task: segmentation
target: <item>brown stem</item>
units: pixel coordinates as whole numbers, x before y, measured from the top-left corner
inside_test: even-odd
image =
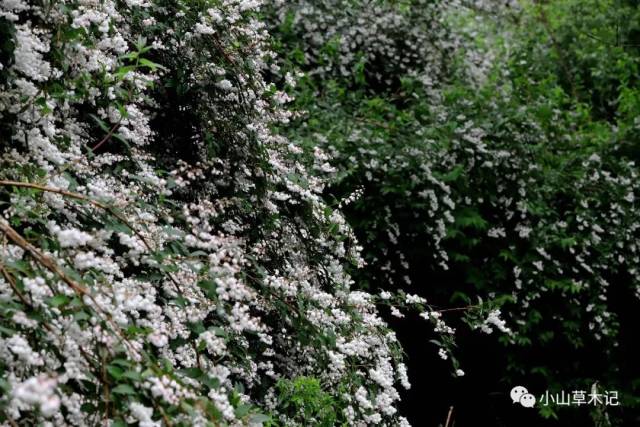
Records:
[[[452,415],[454,407],[452,405],[449,409],[445,425],[445,427],[449,427],[450,422],[452,418]]]
[[[143,243],[148,250],[152,250],[151,246],[140,232],[131,225],[128,220],[118,213],[111,207],[105,204],[92,199],[82,194],[72,192],[56,188],[41,185],[33,183],[7,180],[0,180],[0,186],[10,186],[35,189],[40,191],[58,194],[71,198],[84,201],[94,206],[106,211],[115,217],[128,227]],[[182,293],[181,286],[170,273],[168,275],[170,279],[174,284],[179,293]]]
[[[77,293],[84,296],[88,294],[88,290],[68,276],[53,260],[33,246],[16,231],[6,222],[4,220],[0,220],[0,230],[11,240],[20,247],[27,252],[42,265],[58,276]]]
[[[33,303],[28,301],[24,295],[17,287],[15,279],[11,275],[9,271],[7,271],[4,265],[0,259],[0,271],[5,279],[7,281],[14,292],[25,306],[35,309]],[[53,329],[46,321],[42,320],[43,325],[49,332],[53,332]]]
[[[467,305],[469,306],[449,308],[438,310],[433,310],[440,313],[458,311],[464,311],[473,309],[481,307],[481,305]]]
[[[24,295],[20,291],[17,287],[15,281],[8,271],[5,268],[0,260],[0,271],[5,279],[9,284],[12,289],[17,296],[24,305],[30,307],[31,305]]]
[[[94,152],[98,149],[111,138],[117,129],[120,125],[120,121],[111,128],[105,137],[94,146],[94,147],[90,149]]]
[[[82,194],[56,188],[41,185],[33,183],[7,180],[0,180],[0,186],[10,186],[34,189],[36,190],[58,194],[71,198],[84,201],[92,205],[108,212],[124,223],[129,228],[140,238],[149,250],[150,246],[134,227],[121,215],[114,211],[113,208],[105,204],[92,199]]]
[[[7,414],[3,411],[3,413],[6,419],[12,427],[18,427],[18,424]]]
[[[29,188],[38,190],[48,192],[59,194],[64,196],[88,202],[93,205],[102,209],[109,210],[109,207],[97,201],[91,199],[86,196],[81,194],[68,191],[51,187],[44,186],[37,184],[33,183],[16,181],[6,180],[0,180],[0,186],[12,186],[24,188]]]
[[[105,427],[109,425],[108,421],[109,415],[110,390],[106,374],[106,362],[104,353],[102,354],[101,373],[102,379],[104,392],[105,410],[103,418],[104,423]]]

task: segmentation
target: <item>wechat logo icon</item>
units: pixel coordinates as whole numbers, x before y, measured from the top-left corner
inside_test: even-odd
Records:
[[[526,388],[522,386],[516,386],[511,389],[510,396],[514,404],[515,403],[520,403],[523,407],[527,408],[531,408],[536,404],[536,399],[534,395],[530,394]]]

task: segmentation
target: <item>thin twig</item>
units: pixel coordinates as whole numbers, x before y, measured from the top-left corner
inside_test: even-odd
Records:
[[[94,152],[98,149],[111,138],[117,129],[120,125],[120,121],[111,128],[105,137],[94,146],[94,147],[90,149]]]
[[[454,407],[452,405],[449,409],[445,425],[445,427],[449,427],[450,422],[452,418],[452,415]]]
[[[481,307],[481,305],[477,304],[475,305],[470,305],[462,307],[457,307],[444,309],[438,310],[433,310],[436,312],[442,313],[446,312],[461,311],[465,311]]]
[[[27,252],[42,265],[58,276],[77,293],[84,296],[88,294],[88,290],[68,276],[52,259],[40,251],[30,243],[16,231],[4,220],[0,220],[0,230],[11,240],[20,247]]]
[[[17,287],[16,283],[15,278],[12,277],[10,272],[6,270],[4,265],[0,259],[0,271],[5,279],[7,281],[14,292],[25,306],[32,308],[34,308],[33,303],[29,302],[21,291]],[[53,332],[53,328],[44,320],[41,321],[43,325],[49,332]]]
[[[104,425],[107,426],[109,425],[109,403],[111,399],[110,390],[109,384],[107,380],[105,355],[103,352],[102,354],[101,373],[103,385],[105,408],[103,419]]]
[[[18,427],[18,424],[7,414],[3,411],[2,410],[2,414],[6,417],[6,419],[12,427]]]
[[[113,210],[110,206],[90,198],[82,194],[69,191],[57,188],[45,186],[28,182],[5,180],[0,180],[0,186],[11,186],[34,189],[36,190],[58,194],[71,198],[84,201],[92,205],[108,212],[124,223],[129,228],[139,237],[150,250],[150,246],[135,228],[121,215]]]
[[[88,197],[82,194],[72,192],[56,188],[41,185],[33,183],[7,180],[0,180],[0,186],[11,186],[35,189],[40,191],[58,194],[71,198],[84,201],[94,206],[106,211],[118,219],[132,231],[143,243],[149,251],[153,250],[151,246],[140,232],[130,224],[128,220],[117,212],[111,207]],[[180,285],[171,274],[168,274],[169,278],[174,284],[179,293],[182,293]]]
[[[0,271],[5,279],[7,281],[14,292],[25,306],[30,307],[31,305],[24,295],[20,291],[17,287],[15,281],[8,271],[5,269],[4,265],[0,259]]]

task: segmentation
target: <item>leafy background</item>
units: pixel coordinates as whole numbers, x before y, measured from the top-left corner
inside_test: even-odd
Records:
[[[332,2],[296,3],[279,11],[276,41],[287,66],[305,73],[295,93],[296,105],[304,113],[286,129],[291,139],[314,148],[319,145],[334,158],[336,170],[324,197],[337,202],[356,192],[356,200],[343,208],[363,247],[368,266],[355,274],[368,289],[408,289],[443,307],[473,306],[481,296],[506,311],[515,335],[486,339],[463,330],[464,317],[451,313],[458,330],[456,353],[467,375],[454,379],[431,368],[445,363],[434,353],[429,332],[413,327],[414,320],[389,318],[407,353],[413,388],[405,393],[402,406],[415,424],[442,424],[450,406],[454,406],[459,425],[633,425],[638,422],[638,375],[635,325],[637,321],[637,194],[638,68],[638,1],[456,2],[452,5],[417,2],[359,2],[354,6]],[[512,386],[521,383],[536,391],[587,390],[595,383],[620,393],[623,406],[600,409],[541,407],[536,417],[514,407],[505,395]],[[376,28],[380,15],[397,13],[405,23],[399,27]],[[397,44],[411,44],[416,34],[429,34],[416,61],[411,48]],[[328,32],[327,37],[303,34],[309,21]],[[388,36],[396,41],[392,48],[378,50],[378,39]]]

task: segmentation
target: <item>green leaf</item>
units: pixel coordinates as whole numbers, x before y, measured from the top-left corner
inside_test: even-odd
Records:
[[[244,404],[240,404],[235,410],[235,413],[236,417],[241,418],[247,415],[251,409],[251,405]]]
[[[131,386],[127,384],[121,384],[112,389],[112,393],[117,394],[129,395],[133,395],[137,393],[136,392],[135,389]]]
[[[179,370],[179,374],[180,373],[190,378],[196,379],[201,378],[204,374],[204,373],[201,369],[197,368],[187,368]]]
[[[59,307],[67,304],[70,302],[70,298],[68,296],[60,294],[53,297],[48,300],[49,305],[53,307]]]
[[[109,365],[106,369],[109,374],[115,379],[118,380],[122,378],[123,376],[124,371],[123,369],[113,365]]]
[[[134,370],[128,370],[123,373],[123,377],[131,379],[135,381],[140,381],[142,378],[141,374],[138,372]]]
[[[211,389],[215,389],[219,388],[220,384],[220,380],[218,378],[206,376],[202,376],[204,377],[199,378],[199,381]]]
[[[271,421],[271,417],[267,415],[263,414],[255,414],[250,417],[249,422],[251,424],[263,424],[269,421]]]
[[[144,58],[139,58],[139,62],[141,66],[147,67],[153,71],[157,69],[167,70],[166,69],[166,68],[161,65]]]

